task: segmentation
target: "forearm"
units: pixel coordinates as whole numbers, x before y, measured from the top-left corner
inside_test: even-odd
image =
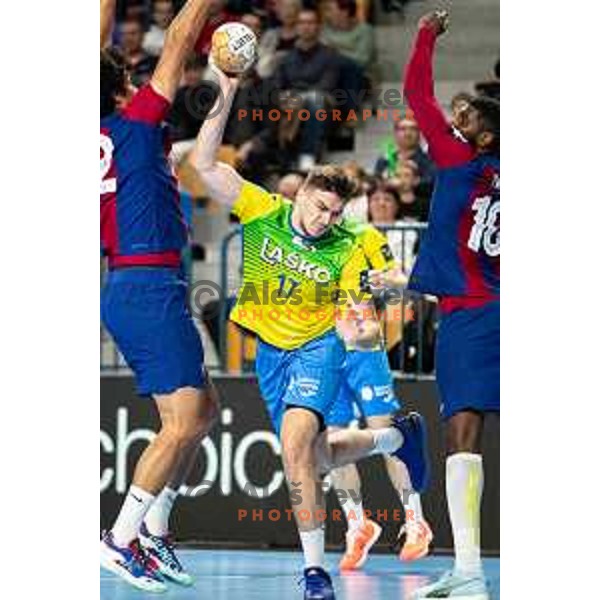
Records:
[[[152,79],[153,86],[166,98],[172,100],[182,75],[184,61],[191,52],[206,21],[209,4],[207,0],[188,0],[172,22],[167,31],[160,60]]]
[[[197,136],[190,158],[192,165],[196,168],[208,191],[210,197],[221,203],[231,206],[239,195],[243,180],[231,166],[216,161],[216,155],[221,143],[236,92],[237,84],[227,86],[221,85],[221,93],[216,102],[223,102],[219,111],[211,118],[205,120]],[[212,110],[216,111],[214,105]]]
[[[116,0],[100,0],[100,43],[101,49],[105,48],[109,43],[112,31],[114,21],[116,6]]]

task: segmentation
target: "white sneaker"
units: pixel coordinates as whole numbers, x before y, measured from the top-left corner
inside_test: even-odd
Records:
[[[449,571],[442,576],[437,582],[419,589],[411,596],[411,600],[420,600],[430,598],[451,598],[454,600],[490,600],[490,596],[487,585],[483,574],[476,574],[472,575],[464,574],[460,574],[453,571]]]

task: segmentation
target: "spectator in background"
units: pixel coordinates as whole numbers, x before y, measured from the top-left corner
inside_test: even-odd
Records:
[[[277,185],[276,193],[280,194],[287,199],[294,200],[298,191],[304,182],[304,177],[298,173],[289,173],[281,177]]]
[[[393,226],[405,223],[400,219],[401,209],[399,197],[397,190],[386,182],[380,181],[368,192],[368,210],[369,222],[377,227]],[[391,250],[395,258],[402,263],[406,271],[410,270],[414,261],[418,235],[416,231],[391,230],[386,232]]]
[[[263,27],[262,22],[260,15],[252,11],[245,13],[241,16],[240,21],[242,23],[251,29],[255,35],[259,44],[262,36]]]
[[[358,21],[356,17],[357,9],[356,0],[328,0],[325,5],[325,24],[322,31],[321,40],[327,45],[335,49],[342,55],[354,61],[366,72],[375,62],[375,45],[373,28],[370,24]]]
[[[498,59],[494,66],[493,73],[493,77],[488,80],[477,82],[474,87],[478,96],[484,96],[492,98],[500,102],[500,60]]]
[[[295,47],[286,55],[276,72],[275,79],[276,89],[281,90],[283,97],[291,95],[302,99],[304,108],[309,111],[309,118],[300,124],[298,170],[307,171],[315,165],[320,155],[326,134],[327,120],[317,119],[317,111],[325,109],[327,96],[335,89],[339,82],[340,70],[338,58],[334,50],[323,45],[320,41],[321,26],[318,13],[311,9],[304,9],[299,12],[297,27],[298,38]]]
[[[418,192],[420,180],[419,169],[416,163],[411,160],[406,160],[399,163],[395,176],[387,180],[388,186],[393,187],[397,194],[398,200],[398,211],[397,218],[403,221],[427,222],[429,211],[429,197],[420,196]]]
[[[406,372],[414,372],[420,367],[426,372],[433,370],[433,357],[435,341],[435,321],[436,303],[431,298],[425,297],[410,302],[410,310],[402,313],[403,317],[399,322],[396,316],[385,323],[386,345],[390,367],[394,370],[402,370]],[[389,186],[387,182],[380,182],[369,191],[369,221],[377,227],[407,225],[415,221],[414,217],[407,215],[396,189]],[[404,269],[407,273],[413,266],[418,248],[419,238],[418,232],[414,230],[391,229],[386,232],[390,248],[395,258],[402,263]]]
[[[374,170],[376,176],[388,178],[396,174],[398,166],[402,161],[411,160],[417,164],[419,170],[420,182],[423,194],[430,195],[435,175],[435,168],[432,161],[420,145],[420,131],[416,122],[411,119],[406,118],[394,122],[393,126],[394,136],[394,144],[388,148],[385,155],[378,158]]]
[[[177,92],[170,111],[168,119],[171,129],[171,139],[176,142],[186,140],[194,140],[215,99],[217,91],[216,86],[204,81],[203,76],[205,67],[201,58],[193,54],[185,63],[182,83]]]
[[[120,45],[131,76],[132,83],[136,86],[141,86],[149,80],[157,63],[157,59],[146,52],[143,48],[144,33],[141,22],[136,19],[129,19],[122,23],[120,30],[121,34]]]
[[[159,56],[162,51],[166,31],[174,17],[174,8],[171,0],[155,0],[153,5],[152,20],[152,24],[144,36],[143,47],[145,51],[154,56]]]
[[[352,160],[346,162],[342,167],[346,175],[357,181],[358,194],[349,200],[344,207],[343,213],[345,218],[349,218],[364,222],[368,222],[368,185],[366,179],[366,174],[363,168],[359,165],[357,161]]]
[[[278,0],[276,7],[277,15],[281,25],[277,27],[269,29],[265,32],[261,40],[258,51],[258,60],[256,68],[258,74],[263,80],[272,77],[282,60],[289,51],[294,48],[297,38],[297,28],[296,28],[298,17],[302,4],[301,0]]]

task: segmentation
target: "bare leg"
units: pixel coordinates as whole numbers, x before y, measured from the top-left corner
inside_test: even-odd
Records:
[[[156,495],[175,474],[185,453],[190,451],[190,447],[196,446],[213,425],[217,416],[217,406],[212,398],[206,391],[193,388],[182,388],[171,394],[156,396],[155,398],[161,419],[161,428],[154,440],[145,450],[137,463],[132,484],[154,495]]]
[[[354,462],[349,464],[332,469],[330,475],[334,487],[339,493],[338,498],[346,516],[348,528],[352,530],[359,527],[364,521],[361,492],[361,482],[358,470]],[[328,436],[342,429],[335,427],[329,427],[328,432]]]
[[[291,501],[299,531],[308,531],[322,526],[323,521],[317,521],[317,511],[324,508],[324,500],[322,490],[322,480],[317,468],[315,448],[315,443],[320,436],[318,429],[318,420],[312,412],[299,408],[291,408],[286,411],[283,420],[281,434],[283,453],[283,459],[286,476],[290,489]]]
[[[145,450],[137,463],[132,482],[112,531],[113,539],[118,546],[125,546],[138,536],[143,521],[159,493],[176,472],[183,458],[190,448],[198,445],[199,440],[207,433],[216,418],[217,408],[213,398],[204,390],[186,387],[167,395],[156,396],[155,400],[161,417],[161,429]]]

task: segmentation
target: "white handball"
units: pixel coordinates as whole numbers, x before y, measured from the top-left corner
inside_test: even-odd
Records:
[[[257,40],[253,31],[244,24],[235,22],[227,22],[216,29],[212,37],[210,55],[215,66],[228,75],[241,75],[250,69],[256,60],[257,56]]]

